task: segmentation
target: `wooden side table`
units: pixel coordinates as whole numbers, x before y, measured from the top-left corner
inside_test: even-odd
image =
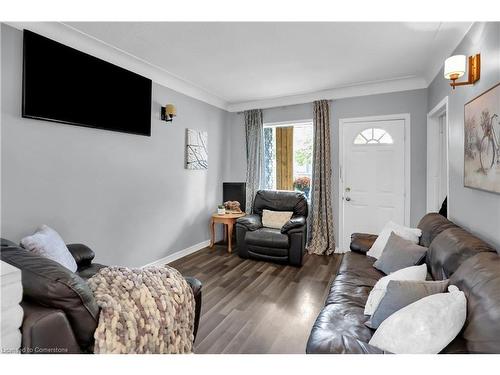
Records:
[[[217,214],[213,214],[210,221],[211,237],[210,248],[214,247],[215,241],[215,224],[218,223],[222,224],[226,226],[224,230],[224,238],[227,238],[228,248],[228,252],[231,253],[232,251],[232,234],[234,225],[237,219],[241,217],[245,216],[245,213],[227,213],[222,215]]]

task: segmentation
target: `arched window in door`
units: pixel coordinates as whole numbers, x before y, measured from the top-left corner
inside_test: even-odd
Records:
[[[378,128],[368,128],[358,133],[354,140],[354,144],[358,145],[373,144],[394,144],[393,139],[390,134],[386,131],[382,129]]]

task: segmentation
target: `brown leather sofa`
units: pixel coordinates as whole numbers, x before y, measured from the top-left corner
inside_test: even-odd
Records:
[[[467,320],[461,332],[441,353],[500,353],[500,255],[489,245],[465,230],[438,214],[432,213],[423,217],[418,226],[423,232],[420,240],[420,244],[429,248],[426,259],[429,272],[429,279],[440,280],[447,279],[465,293],[467,300]],[[313,326],[306,348],[306,353],[350,353],[355,354],[384,352],[368,344],[374,331],[363,324],[370,318],[364,314],[364,307],[369,294],[374,285],[384,274],[373,267],[375,259],[365,255],[378,236],[367,234],[354,233],[351,238],[351,251],[345,254],[337,275],[333,282],[324,307]]]
[[[99,318],[99,308],[86,281],[100,269],[106,266],[92,262],[95,255],[91,249],[81,244],[68,244],[67,246],[76,261],[78,268],[75,274],[52,260],[36,255],[21,248],[9,240],[1,239],[1,248],[0,259],[20,269],[22,273],[23,297],[21,304],[24,311],[24,316],[21,329],[22,333],[22,353],[91,353],[94,341],[93,337]],[[196,337],[200,316],[202,292],[202,285],[200,281],[194,278],[185,277],[193,291],[196,305],[195,314],[194,334]]]

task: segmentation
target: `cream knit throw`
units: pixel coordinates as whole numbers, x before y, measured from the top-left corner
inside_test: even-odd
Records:
[[[188,353],[192,352],[195,302],[192,289],[179,272],[171,267],[150,267],[142,269],[133,269],[122,267],[107,267],[102,269],[88,281],[90,287],[101,310],[98,326],[94,334],[95,342],[94,353]]]

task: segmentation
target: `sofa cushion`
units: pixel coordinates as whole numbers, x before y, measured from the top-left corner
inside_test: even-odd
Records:
[[[279,229],[267,228],[263,227],[254,231],[248,232],[246,233],[245,240],[248,245],[254,245],[262,247],[281,248],[288,248],[289,244],[289,239],[287,235],[281,233]]]
[[[443,280],[449,278],[465,260],[481,252],[496,252],[493,248],[486,243],[460,227],[453,227],[445,230],[435,237],[428,249],[426,261],[429,269],[434,280]]]
[[[420,221],[417,227],[422,230],[422,234],[420,238],[420,245],[425,247],[429,247],[429,246],[436,236],[440,234],[443,231],[450,228],[455,228],[458,226],[450,221],[445,217],[437,213],[429,213],[424,216]]]
[[[20,269],[22,274],[23,298],[28,298],[42,305],[62,310],[66,315],[72,327],[79,345],[85,350],[93,344],[93,335],[98,323],[99,310],[92,293],[86,282],[79,276],[53,260],[34,254],[18,247],[1,247],[1,259],[6,262]]]
[[[313,326],[307,345],[307,353],[331,353],[335,354],[346,353],[357,353],[353,349],[352,345],[347,345],[347,343],[355,344],[354,349],[358,349],[361,342],[366,346],[372,336],[373,331],[364,325],[368,317],[364,315],[362,307],[356,307],[340,303],[333,303],[324,307],[317,318]]]
[[[465,260],[452,276],[449,283],[455,285],[463,291],[467,300],[467,317],[462,336],[465,341],[468,351],[472,353],[500,353],[500,258],[497,254],[490,252],[483,252]]]
[[[326,305],[333,304],[344,304],[363,309],[369,294],[376,282],[385,275],[373,267],[373,262],[377,259],[352,252],[348,252],[343,255],[343,259],[337,275],[330,288],[330,291],[325,303]]]

